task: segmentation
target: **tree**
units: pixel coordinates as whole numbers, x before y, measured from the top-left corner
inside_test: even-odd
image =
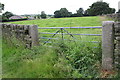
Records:
[[[4,11],[4,4],[0,3],[0,13],[1,13],[3,9]]]
[[[42,17],[38,14],[37,17],[39,19]]]
[[[54,12],[54,17],[56,18],[60,18],[61,17],[60,10],[58,10]]]
[[[93,3],[88,10],[88,14],[92,16],[100,15],[107,14],[115,13],[115,9],[114,8],[110,8],[108,3],[100,1]]]
[[[54,17],[57,18],[65,17],[69,17],[73,14],[70,12],[65,8],[61,8],[60,10],[56,10],[54,13]]]
[[[8,12],[5,12],[2,16],[3,19],[8,19],[12,16],[14,16],[14,14],[10,12],[6,11]]]
[[[46,17],[46,15],[44,11],[42,11],[41,14],[41,18],[45,19]]]
[[[60,11],[61,17],[69,17],[70,15],[70,14],[66,8],[61,8]]]
[[[77,13],[75,13],[70,16],[72,17],[78,17]]]
[[[120,9],[119,9],[117,13],[120,13]]]
[[[88,9],[84,11],[84,16],[89,16],[89,9]]]
[[[116,9],[115,11],[115,8],[111,8],[111,13],[115,13]]]
[[[77,10],[77,16],[79,17],[83,16],[84,11],[83,8],[79,8],[79,10]]]

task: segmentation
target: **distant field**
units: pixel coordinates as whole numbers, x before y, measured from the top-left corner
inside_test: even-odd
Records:
[[[80,17],[66,18],[57,18],[47,19],[33,20],[23,21],[11,22],[9,23],[20,24],[27,24],[31,25],[34,24],[39,26],[40,27],[71,27],[75,26],[73,27],[87,26],[101,26],[101,21],[99,16],[95,17],[97,16],[93,17]]]
[[[106,19],[104,19],[99,16],[93,16],[91,17],[81,17],[65,18],[57,18],[45,19],[33,20],[23,21],[11,22],[9,23],[18,24],[32,25],[35,24],[33,25],[38,25],[40,27],[79,27],[83,26],[81,27],[88,26],[86,27],[93,26],[102,26],[102,21],[104,20]],[[101,34],[101,29],[66,29],[69,33],[78,34]],[[77,35],[73,36],[76,37],[79,41],[79,39],[82,40],[82,39],[85,40],[83,39],[87,40],[86,39],[90,41],[96,41],[94,40],[100,41],[101,39],[101,37],[97,37],[95,36],[91,37],[85,36],[75,36]],[[40,30],[39,28],[39,32],[47,32],[54,33],[59,29],[44,29]],[[47,37],[49,38],[53,35],[49,34],[40,34],[40,37]],[[71,39],[69,36],[70,35],[66,36],[65,34],[64,38]],[[58,38],[61,38],[61,35],[57,35],[54,37]],[[43,41],[48,39],[42,39],[41,38],[41,42],[43,40]]]

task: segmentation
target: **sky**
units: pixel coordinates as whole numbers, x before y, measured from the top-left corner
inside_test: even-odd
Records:
[[[59,8],[67,8],[69,12],[75,13],[77,9],[78,10],[79,8],[83,8],[85,10],[89,8],[90,5],[91,7],[92,3],[99,1],[101,0],[0,0],[1,3],[5,4],[5,10],[2,12],[9,11],[17,15],[30,14],[39,14],[42,12],[40,11],[45,11],[46,14],[54,14],[54,11],[59,10],[61,9]],[[105,2],[109,3],[109,5],[111,8],[115,8],[118,12],[118,3],[120,0],[102,0]]]

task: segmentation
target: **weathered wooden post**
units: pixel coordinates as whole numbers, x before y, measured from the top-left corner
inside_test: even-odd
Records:
[[[29,28],[29,35],[31,36],[31,40],[32,42],[31,46],[38,46],[39,44],[38,31],[38,26],[36,25],[30,25]]]
[[[114,21],[105,21],[103,22],[102,33],[102,69],[105,70],[112,70],[113,68],[113,60],[114,46],[114,26],[113,28],[114,24]]]

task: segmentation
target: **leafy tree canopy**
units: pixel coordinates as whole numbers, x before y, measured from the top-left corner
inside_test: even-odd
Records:
[[[42,11],[41,14],[41,18],[45,19],[47,17],[44,11]]]
[[[4,4],[0,3],[0,9],[3,10],[4,10]]]
[[[120,13],[120,9],[119,9],[117,13]]]
[[[89,15],[96,16],[97,15],[108,14],[115,13],[115,9],[114,8],[110,8],[108,3],[100,1],[93,3],[88,10],[87,10]]]
[[[1,14],[3,9],[4,11],[4,4],[0,3],[0,12]]]
[[[14,16],[14,14],[10,12],[6,11],[8,12],[3,13],[2,17],[4,18],[2,19],[8,19],[12,16]]]
[[[61,8],[61,9],[54,12],[54,17],[56,18],[65,17],[69,17],[73,14],[70,12],[65,8]]]
[[[79,8],[79,10],[77,10],[77,16],[79,17],[83,16],[84,12],[83,8]]]

